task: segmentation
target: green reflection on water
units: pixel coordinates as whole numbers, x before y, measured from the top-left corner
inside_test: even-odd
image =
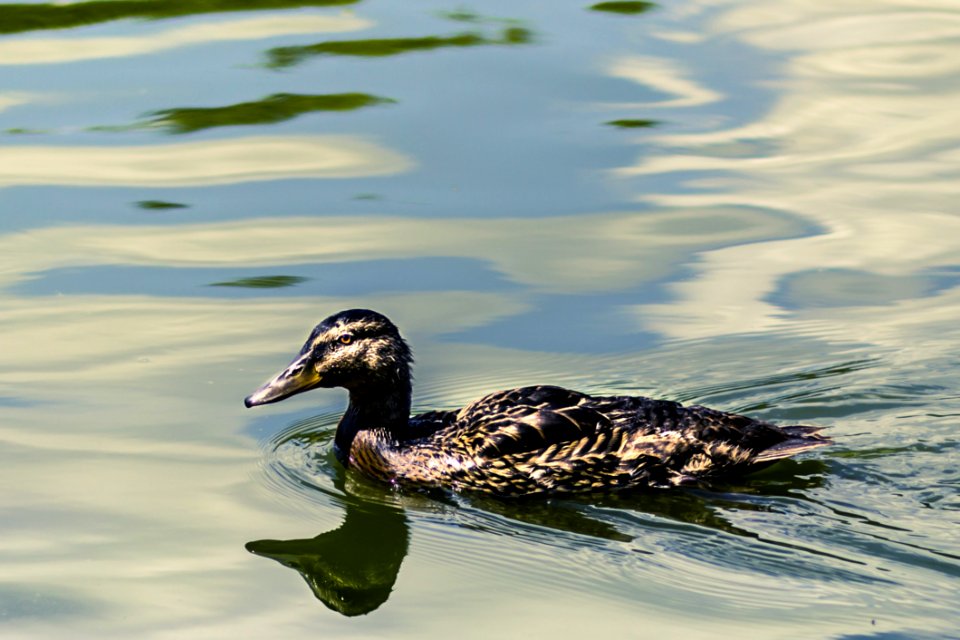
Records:
[[[329,41],[309,45],[272,48],[267,53],[268,59],[267,66],[274,68],[282,68],[296,65],[313,56],[333,55],[338,56],[379,57],[396,55],[416,51],[426,51],[449,47],[459,48],[489,45],[513,45],[526,44],[532,41],[532,32],[522,27],[511,27],[504,30],[500,36],[491,38],[477,33],[467,32],[449,36],[432,36],[422,37]]]
[[[70,4],[0,4],[0,33],[17,33],[36,30],[61,29],[131,18],[160,19],[210,13],[265,10],[305,7],[336,6],[353,4],[358,0],[248,0],[240,4],[234,0],[100,0]]]
[[[596,11],[633,15],[643,13],[655,7],[655,3],[640,0],[636,1],[617,1],[603,2],[592,5],[590,9]]]
[[[49,132],[44,130],[21,127],[12,127],[4,130],[4,133],[11,135],[39,135],[44,134]]]
[[[619,128],[648,128],[656,126],[660,123],[656,120],[642,119],[620,119],[606,122],[607,125]]]
[[[263,289],[289,287],[298,284],[307,280],[308,278],[298,276],[280,275],[268,276],[253,277],[221,282],[212,283],[208,286],[233,287]]]
[[[516,26],[522,22],[517,19],[486,16],[464,9],[460,9],[452,11],[443,11],[437,12],[437,15],[442,18],[457,22],[476,24],[490,24],[511,25]]]
[[[395,100],[363,93],[350,93],[310,95],[282,93],[271,95],[260,100],[213,108],[174,108],[157,111],[152,114],[157,117],[149,124],[166,127],[173,133],[189,133],[214,127],[278,123],[314,111],[348,111],[381,104],[395,103]]]
[[[309,539],[271,540],[252,541],[245,545],[247,550],[257,555],[270,558],[300,573],[316,597],[329,608],[346,616],[362,615],[375,610],[388,599],[408,550],[409,528],[403,511],[381,504],[348,499],[344,521],[338,528]]]
[[[189,208],[189,205],[180,203],[158,200],[142,200],[135,203],[136,206],[142,209],[149,210],[164,210]]]

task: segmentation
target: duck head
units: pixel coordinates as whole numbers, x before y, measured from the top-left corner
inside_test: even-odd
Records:
[[[409,389],[410,379],[411,351],[396,327],[385,315],[366,309],[350,309],[328,317],[314,328],[296,358],[284,369],[247,397],[243,403],[248,407],[276,402],[305,391],[316,388],[344,387],[353,392],[365,389],[380,389],[400,386]]]

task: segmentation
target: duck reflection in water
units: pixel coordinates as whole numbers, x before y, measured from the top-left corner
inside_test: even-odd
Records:
[[[335,529],[308,539],[274,540],[266,539],[249,542],[245,545],[247,550],[259,556],[270,558],[299,572],[317,598],[329,608],[346,616],[356,616],[371,612],[387,601],[395,583],[403,560],[407,553],[410,532],[406,517],[402,508],[348,497],[344,522]]]

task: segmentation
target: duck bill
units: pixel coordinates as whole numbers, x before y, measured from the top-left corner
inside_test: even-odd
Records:
[[[245,407],[251,407],[276,402],[297,394],[318,387],[321,381],[321,376],[316,373],[315,369],[309,362],[309,353],[298,357],[282,371],[244,399]]]

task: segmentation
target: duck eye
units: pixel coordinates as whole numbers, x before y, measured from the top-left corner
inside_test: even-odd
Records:
[[[339,336],[338,340],[341,344],[346,345],[351,344],[354,340],[353,334],[346,333]]]

